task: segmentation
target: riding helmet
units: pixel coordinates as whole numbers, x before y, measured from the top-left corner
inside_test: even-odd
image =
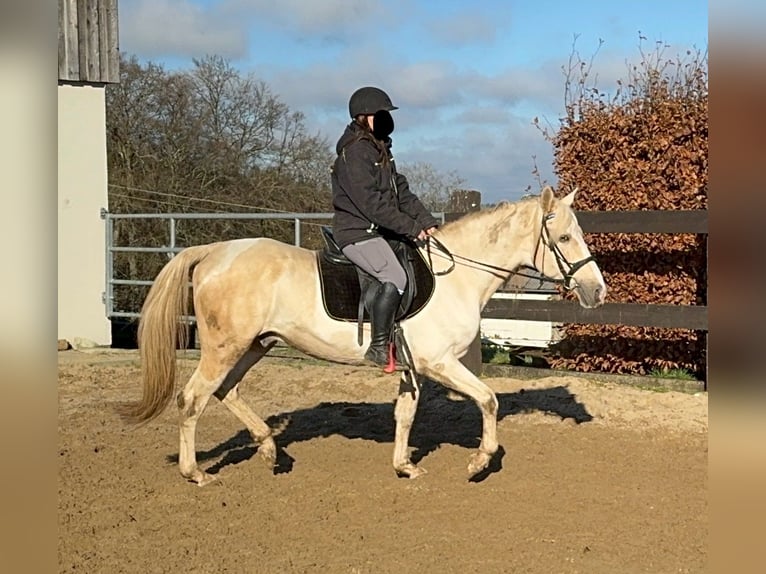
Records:
[[[398,109],[398,107],[394,106],[389,96],[382,90],[378,88],[368,86],[357,89],[350,98],[349,103],[349,112],[351,117],[354,118],[359,115],[371,115],[381,110],[390,111]]]

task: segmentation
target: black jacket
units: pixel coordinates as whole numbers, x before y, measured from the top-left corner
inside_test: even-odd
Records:
[[[352,121],[336,144],[337,157],[332,170],[332,187],[334,214],[333,234],[338,245],[342,248],[349,244],[392,232],[397,235],[414,238],[423,230],[438,225],[438,222],[411,191],[404,175],[397,173],[390,151],[391,139],[384,143],[384,152],[376,145],[371,136]],[[382,152],[386,154],[387,161],[383,160]]]

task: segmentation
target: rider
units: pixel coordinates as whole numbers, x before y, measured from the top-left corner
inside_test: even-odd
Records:
[[[333,232],[336,241],[346,257],[378,281],[370,312],[372,338],[364,357],[376,365],[387,366],[392,350],[391,341],[392,328],[402,295],[406,286],[407,278],[392,249],[383,236],[424,240],[436,229],[438,222],[410,190],[406,178],[396,170],[391,150],[391,134],[395,127],[390,111],[398,109],[383,90],[370,86],[360,88],[351,95],[349,102],[350,121],[336,145],[337,156],[332,171],[332,188],[334,215]]]

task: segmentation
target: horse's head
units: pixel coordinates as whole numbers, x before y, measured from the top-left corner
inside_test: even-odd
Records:
[[[546,187],[541,194],[539,200],[542,211],[542,224],[534,258],[534,266],[546,276],[563,281],[565,288],[574,290],[582,306],[590,308],[599,306],[605,302],[606,286],[602,274],[590,252],[573,210],[572,205],[577,189],[561,199],[555,198],[552,188]]]

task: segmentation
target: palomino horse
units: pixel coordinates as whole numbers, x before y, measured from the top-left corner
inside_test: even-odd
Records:
[[[316,252],[265,238],[252,238],[189,247],[170,260],[159,273],[143,305],[138,334],[144,389],[140,401],[123,405],[121,411],[126,420],[139,424],[158,416],[173,399],[176,375],[176,349],[187,328],[180,318],[189,312],[188,278],[192,269],[193,300],[201,354],[199,364],[176,400],[180,415],[179,472],[201,486],[215,479],[197,466],[195,447],[196,424],[213,394],[245,425],[258,445],[258,454],[273,468],[276,463],[277,448],[269,426],[238,396],[238,383],[247,371],[280,340],[309,355],[336,363],[363,364],[366,345],[358,345],[356,324],[330,318],[323,305],[318,274]],[[402,333],[407,341],[414,371],[403,371],[395,412],[394,468],[399,475],[414,478],[426,472],[411,461],[407,445],[419,398],[421,377],[426,377],[476,401],[484,420],[479,450],[471,455],[468,468],[471,477],[486,468],[497,449],[497,395],[459,361],[479,333],[482,308],[513,271],[528,266],[574,290],[584,308],[602,305],[607,290],[601,272],[591,256],[571,206],[576,190],[559,200],[548,186],[540,195],[469,214],[436,230],[429,253],[435,272],[433,296],[419,313],[401,322]]]

